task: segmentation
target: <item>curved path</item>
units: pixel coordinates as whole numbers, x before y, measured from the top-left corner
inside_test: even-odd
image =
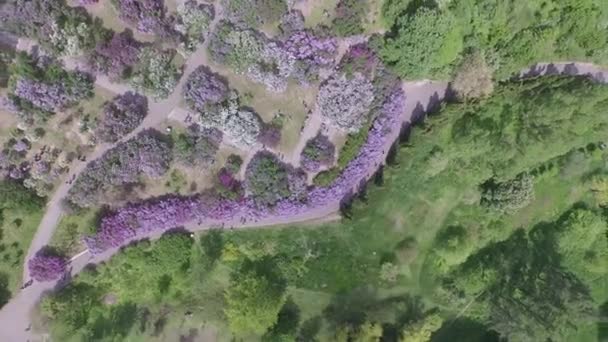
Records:
[[[30,314],[43,294],[63,285],[65,281],[36,283],[17,294],[0,311],[0,341],[32,341],[40,339],[28,331]],[[404,82],[403,86],[406,96],[405,109],[400,120],[405,124],[422,116],[426,110],[442,101],[448,91],[448,82],[419,81],[421,82]],[[124,138],[123,141],[132,137],[145,129],[156,126],[164,121],[181,100],[181,89],[189,73],[206,61],[206,43],[188,58],[181,79],[175,90],[167,99],[160,101],[151,101],[149,114],[141,125],[133,132]],[[311,210],[298,215],[287,217],[274,217],[241,224],[239,217],[230,222],[205,221],[201,222],[192,222],[185,227],[191,231],[202,230],[221,225],[227,227],[243,228],[268,226],[317,220],[334,215],[339,211],[339,202],[332,205]],[[48,207],[30,247],[26,261],[38,250],[48,243],[61,216],[61,201],[69,191],[70,185],[62,182],[48,203]],[[608,72],[591,64],[563,62],[565,63],[543,63],[523,71],[519,76],[524,77],[552,74],[587,75],[604,84],[608,78]],[[78,274],[88,263],[98,263],[108,259],[120,249],[115,248],[94,256],[85,251],[72,259],[69,277]],[[370,178],[376,170],[377,165],[384,163],[387,153],[400,134],[400,127],[396,127],[386,139],[384,152],[375,165],[371,163],[366,178]],[[114,145],[104,144],[97,147],[89,157],[90,161],[98,157]],[[85,163],[80,162],[72,166],[71,174],[77,175],[85,168]],[[103,78],[98,78],[97,84],[112,89],[113,85]],[[152,234],[149,238],[156,238],[162,235],[163,231]],[[24,268],[24,281],[29,279],[27,267]],[[217,16],[212,25],[216,24],[221,16]]]

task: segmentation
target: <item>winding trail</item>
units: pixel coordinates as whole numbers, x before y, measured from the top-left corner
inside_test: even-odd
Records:
[[[41,336],[37,336],[28,330],[31,312],[44,294],[64,285],[68,278],[52,282],[37,282],[16,294],[0,311],[0,341],[34,341],[41,340]],[[403,87],[406,97],[405,108],[401,118],[401,126],[394,129],[386,138],[384,152],[375,163],[370,163],[370,167],[366,175],[367,180],[374,174],[380,164],[384,163],[388,152],[401,133],[401,127],[423,116],[428,109],[436,106],[443,100],[448,92],[448,83],[441,81],[403,82]],[[238,229],[280,225],[322,220],[336,217],[340,204],[337,202],[321,208],[315,208],[300,214],[282,217],[272,217],[242,224],[238,216],[227,222],[209,220],[187,224],[185,228],[191,231],[198,231],[220,226]],[[157,126],[169,117],[181,100],[181,90],[189,74],[197,67],[207,61],[206,50],[207,39],[188,59],[179,82],[174,91],[167,99],[160,101],[150,101],[149,114],[138,128],[121,140],[126,140],[146,129]],[[62,183],[57,189],[47,205],[47,209],[29,249],[26,261],[37,251],[49,242],[62,214],[61,202],[70,189],[70,184]],[[519,77],[526,77],[553,74],[588,75],[598,82],[606,83],[608,72],[592,64],[565,62],[563,63],[542,63],[521,72]],[[82,252],[71,260],[69,277],[76,275],[88,264],[96,264],[107,260],[120,249],[114,248],[98,255],[92,255],[87,251]],[[128,86],[110,83],[108,79],[100,76],[95,82],[105,88],[122,91],[131,90]],[[115,145],[103,144],[98,146],[88,158],[93,161]],[[313,120],[303,131],[306,137],[316,134],[318,123]],[[79,162],[71,166],[70,175],[78,176],[87,163]],[[211,31],[222,16],[218,13],[211,25]],[[146,237],[154,239],[162,235],[162,230]],[[27,267],[24,267],[24,282],[30,279]],[[302,148],[307,139],[300,139],[298,149]]]

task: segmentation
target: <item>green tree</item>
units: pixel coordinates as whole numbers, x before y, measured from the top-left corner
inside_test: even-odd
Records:
[[[427,342],[431,341],[431,335],[441,327],[443,320],[437,313],[433,313],[424,318],[409,325],[403,330],[400,342]]]
[[[430,9],[422,7],[413,15],[406,15],[399,18],[393,28],[394,36],[389,35],[380,49],[380,53],[385,62],[392,66],[400,76],[408,78],[445,78],[450,72],[453,64],[457,62],[463,47],[463,37],[459,24],[449,12]]]
[[[240,270],[234,273],[229,286],[226,290],[224,295],[226,303],[224,311],[232,331],[237,334],[252,333],[262,335],[271,327],[277,323],[279,313],[285,301],[286,283],[276,271],[276,266],[268,259],[252,262],[245,262]]]
[[[451,225],[439,232],[436,238],[434,251],[442,258],[444,263],[449,266],[459,264],[465,261],[474,246],[471,235],[463,226]]]
[[[608,226],[599,213],[586,209],[576,209],[571,212],[567,216],[556,235],[556,247],[557,251],[562,257],[562,263],[569,269],[583,278],[590,279],[608,273]]]
[[[554,251],[545,245],[546,240],[542,235],[531,241],[523,230],[519,230],[505,241],[491,244],[471,256],[445,279],[444,288],[448,291],[450,300],[462,307],[467,307],[468,316],[484,321],[493,329],[509,340],[536,340],[559,339],[569,327],[581,325],[589,320],[593,311],[593,304],[588,290],[582,282],[560,265]]]

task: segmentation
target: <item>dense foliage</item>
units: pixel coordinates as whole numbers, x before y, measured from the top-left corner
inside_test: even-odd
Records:
[[[262,128],[262,122],[258,115],[250,109],[241,107],[239,98],[237,93],[233,91],[228,95],[228,99],[218,106],[203,106],[203,110],[197,118],[197,123],[202,127],[208,129],[218,129],[224,133],[231,143],[237,146],[250,146],[256,142]]]
[[[14,181],[6,180],[0,180],[0,296],[0,307],[4,305],[17,290],[22,283],[24,259],[29,245],[41,218],[44,205],[44,199],[36,195],[33,191]]]
[[[1,17],[6,24],[6,28],[20,35],[39,41],[42,46],[55,54],[71,56],[78,55],[93,49],[98,42],[104,40],[109,34],[108,30],[104,28],[100,19],[93,20],[82,7],[69,7],[64,0],[20,0],[9,2],[3,10]]]
[[[218,74],[213,72],[207,66],[198,66],[188,77],[183,89],[184,97],[191,108],[202,113],[211,110],[217,110],[217,106],[228,99],[229,93],[229,88],[226,80]]]
[[[125,137],[141,124],[147,114],[148,110],[147,98],[136,93],[128,92],[114,98],[103,106],[103,113],[97,125],[96,135],[104,142],[115,142]]]
[[[31,125],[45,120],[50,115],[57,111],[74,105],[82,99],[92,96],[93,82],[88,75],[78,71],[65,71],[59,62],[48,57],[33,58],[24,53],[20,53],[16,57],[12,68],[13,72],[9,81],[9,92],[8,97],[9,107],[17,113],[24,122]]]
[[[87,207],[104,202],[104,195],[112,191],[122,190],[130,184],[138,183],[142,175],[154,178],[161,176],[168,170],[172,157],[170,145],[166,142],[154,131],[144,131],[137,136],[115,146],[99,158],[89,163],[70,189],[68,196],[69,201],[78,206]]]
[[[225,293],[226,306],[225,313],[232,331],[237,334],[250,333],[263,334],[277,322],[279,312],[285,300],[286,285],[280,274],[269,265],[267,259],[255,262],[245,262],[241,269],[234,274],[230,284]]]
[[[369,5],[367,0],[339,0],[335,9],[335,15],[332,22],[332,30],[339,36],[350,36],[363,33],[364,29],[364,23],[369,10]]]
[[[555,0],[517,0],[508,2],[489,0],[453,0],[439,7],[421,2],[386,1],[382,10],[392,31],[385,39],[380,49],[382,57],[402,76],[410,78],[444,78],[450,75],[453,68],[469,49],[481,51],[487,57],[492,68],[497,71],[497,79],[503,79],[537,62],[559,60],[585,60],[601,62],[607,57],[608,35],[604,29],[604,18],[608,9],[603,1],[591,0],[573,0],[569,1]]]
[[[161,51],[151,47],[147,47],[142,49],[138,56],[138,63],[133,72],[133,75],[130,81],[135,88],[151,95],[158,100],[169,96],[177,84],[179,79],[179,72],[177,68],[172,62],[175,52],[170,50]]]
[[[506,212],[514,212],[528,205],[534,198],[533,180],[531,176],[527,174],[522,174],[514,179],[498,183],[493,180],[491,180],[482,185],[482,193],[481,204],[495,210]]]
[[[269,24],[278,21],[287,10],[287,1],[283,0],[221,0],[223,1],[222,5],[229,19],[238,24],[250,27],[257,27],[265,24]]]
[[[175,28],[178,32],[182,34],[184,38],[183,46],[186,51],[194,51],[198,43],[202,43],[207,33],[209,26],[215,15],[213,6],[209,4],[199,3],[195,0],[188,0],[178,6],[177,13],[177,22]]]
[[[112,0],[111,2],[118,12],[121,19],[143,33],[153,33],[164,37],[168,37],[173,33],[163,0]]]
[[[214,164],[217,152],[222,139],[222,133],[216,130],[206,130],[200,131],[198,128],[194,127],[184,133],[180,133],[173,139],[173,153],[175,161],[189,167],[199,167],[208,166]]]
[[[274,205],[280,200],[290,195],[290,187],[288,173],[289,173],[288,166],[284,164],[273,154],[266,152],[260,152],[248,163],[246,171],[246,185],[248,190],[256,200],[265,205]]]
[[[135,40],[127,30],[122,32],[114,34],[110,40],[99,42],[90,55],[90,63],[94,70],[107,74],[112,80],[116,80],[129,77],[133,69],[139,60],[139,56],[142,44]]]
[[[329,166],[334,162],[335,154],[335,147],[328,137],[320,133],[313,138],[309,140],[302,151],[300,163],[305,170],[310,171],[317,171],[322,166]]]
[[[374,98],[373,89],[373,85],[363,74],[357,73],[350,78],[343,74],[335,75],[322,84],[317,95],[317,104],[321,113],[328,123],[348,132],[358,132],[368,120],[367,114],[369,113],[370,106]]]
[[[28,261],[28,267],[31,277],[35,280],[40,282],[57,280],[64,275],[67,266],[67,262],[65,257],[58,255],[44,249],[41,249],[34,257]]]

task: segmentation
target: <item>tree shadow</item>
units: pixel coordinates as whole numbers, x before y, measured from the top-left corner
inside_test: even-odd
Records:
[[[608,341],[608,300],[599,307],[599,319],[597,325],[598,342],[604,342]]]
[[[262,340],[272,341],[279,340],[284,336],[295,336],[297,332],[300,321],[301,311],[290,295],[278,314],[278,318],[276,324],[267,332]]]
[[[0,273],[0,308],[4,306],[10,299],[12,295],[12,294],[9,289],[9,279],[8,275],[4,273]]]
[[[131,330],[137,319],[137,306],[132,303],[128,302],[111,308],[107,316],[103,315],[98,316],[93,323],[91,329],[91,338],[94,340],[109,340],[125,338]]]
[[[479,342],[500,342],[499,334],[494,331],[490,330],[482,324],[476,321],[466,318],[458,319],[444,322],[441,328],[434,333],[431,338],[431,342],[449,342],[456,341]]]
[[[316,341],[315,337],[320,331],[322,327],[322,319],[320,316],[316,316],[302,323],[298,335],[296,339],[297,342],[311,342]]]

